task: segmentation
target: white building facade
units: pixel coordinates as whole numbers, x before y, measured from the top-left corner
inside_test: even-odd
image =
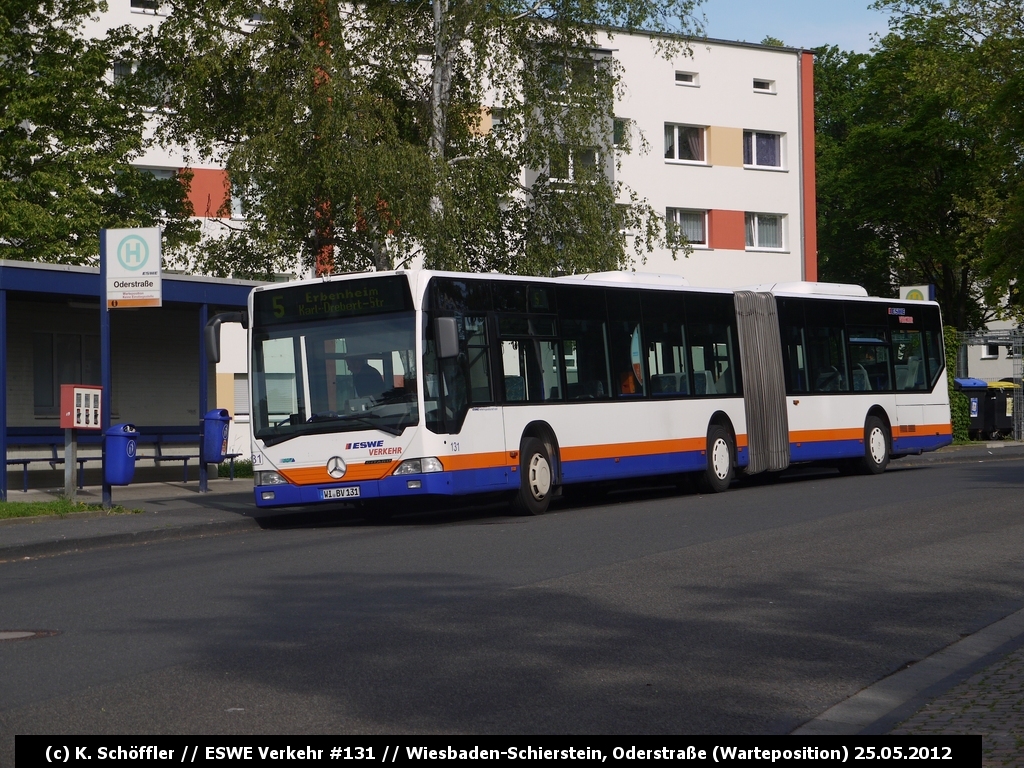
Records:
[[[617,34],[604,42],[624,68],[624,94],[616,106],[617,117],[630,121],[633,147],[641,131],[651,147],[647,154],[622,154],[617,178],[637,192],[685,233],[694,251],[688,258],[672,259],[669,250],[654,252],[638,270],[683,275],[692,285],[730,287],[775,281],[817,280],[814,155],[813,55],[810,51],[711,40],[693,42],[692,55],[666,60],[657,54],[650,36]]]

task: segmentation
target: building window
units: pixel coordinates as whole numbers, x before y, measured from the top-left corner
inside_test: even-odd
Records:
[[[70,333],[33,333],[33,395],[34,413],[38,416],[59,416],[60,388],[61,384],[101,384],[99,336]]]
[[[598,171],[599,163],[599,154],[597,148],[591,147],[584,147],[570,150],[567,145],[560,145],[558,150],[549,157],[549,176],[552,181],[571,182],[592,179]]]
[[[669,124],[665,124],[664,128],[665,146],[665,156],[667,160],[701,163],[705,163],[705,154],[704,127]]]
[[[242,421],[247,421],[250,414],[250,402],[247,375],[236,373],[233,380],[234,408],[234,412],[233,416],[237,419],[243,416]]]
[[[629,121],[622,118],[615,118],[613,122],[613,145],[616,147],[621,147],[625,143],[628,136],[629,126]]]
[[[675,71],[675,82],[677,86],[694,87],[699,87],[699,78],[698,73],[691,72]]]
[[[981,359],[998,359],[999,355],[999,344],[985,344]]]
[[[754,167],[782,168],[781,145],[781,134],[747,131],[743,132],[743,162],[745,166]]]
[[[115,61],[113,65],[113,81],[115,84],[123,81],[127,79],[132,75],[134,66],[132,61],[125,61]]]
[[[689,244],[696,246],[707,246],[706,211],[692,210],[673,208],[667,208],[666,213],[667,235],[672,241],[679,242],[684,237]]]
[[[159,0],[131,0],[130,6],[132,10],[143,11],[157,11],[159,6]]]
[[[755,78],[753,81],[753,91],[760,93],[770,93],[774,94],[776,92],[774,80],[759,79]]]
[[[746,233],[745,242],[747,249],[780,250],[784,249],[783,224],[783,216],[777,214],[745,213],[745,227]]]

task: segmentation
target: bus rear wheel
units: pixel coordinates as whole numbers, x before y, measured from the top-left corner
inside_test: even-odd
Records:
[[[885,470],[890,458],[889,435],[885,425],[879,417],[871,415],[867,418],[865,424],[865,453],[860,462],[861,471],[867,474],[880,474]]]
[[[734,477],[735,449],[730,432],[724,427],[718,424],[713,424],[709,429],[707,439],[707,466],[705,470],[697,474],[696,481],[699,492],[704,493],[720,493],[728,489]]]
[[[522,444],[520,454],[520,488],[512,501],[512,510],[521,515],[543,515],[547,510],[553,494],[553,478],[552,463],[545,444],[536,438],[526,438]]]

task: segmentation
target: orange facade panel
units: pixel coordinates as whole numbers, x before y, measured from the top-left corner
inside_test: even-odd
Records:
[[[226,218],[230,216],[230,185],[227,172],[221,169],[183,169],[183,172],[191,173],[192,177],[188,192],[188,199],[192,206],[194,216],[210,218]]]
[[[708,211],[708,239],[709,247],[713,249],[745,250],[745,215],[743,211],[713,209]]]

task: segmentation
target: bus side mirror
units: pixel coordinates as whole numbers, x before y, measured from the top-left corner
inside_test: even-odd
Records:
[[[237,312],[218,313],[209,319],[204,329],[204,336],[207,361],[214,363],[220,363],[220,325],[225,322],[239,322],[244,328],[248,328],[248,312],[244,311]]]
[[[457,323],[455,317],[437,317],[435,321],[435,335],[437,354],[438,359],[447,359],[457,357],[459,353],[459,343]]]

